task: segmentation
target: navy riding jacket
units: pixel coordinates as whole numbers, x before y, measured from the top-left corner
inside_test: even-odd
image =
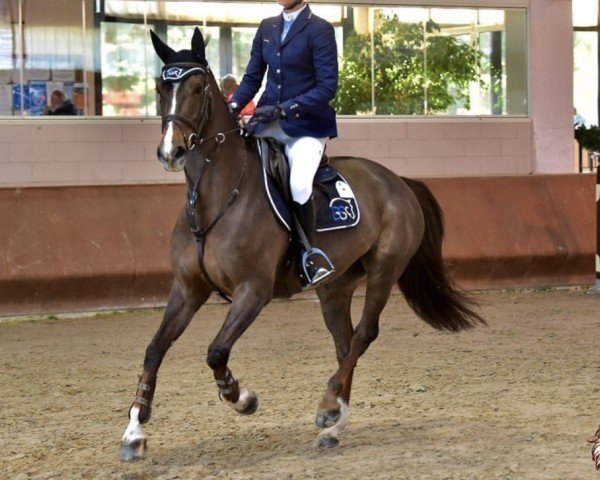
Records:
[[[293,23],[283,42],[280,41],[283,24],[283,15],[265,19],[261,23],[253,41],[250,59],[244,76],[232,99],[239,105],[246,105],[260,89],[265,72],[268,66],[266,86],[257,106],[268,105],[279,105],[286,114],[279,122],[283,131],[291,137],[309,136],[318,138],[337,137],[335,113],[329,104],[336,94],[338,78],[337,47],[333,27],[329,22],[313,14],[307,5]],[[258,135],[265,125],[260,125],[257,130]]]

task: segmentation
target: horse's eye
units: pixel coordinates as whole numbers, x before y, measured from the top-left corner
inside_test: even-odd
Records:
[[[201,94],[203,90],[203,85],[199,83],[198,83],[193,86],[193,93],[196,94]]]

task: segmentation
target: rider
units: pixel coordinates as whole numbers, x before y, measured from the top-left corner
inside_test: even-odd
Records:
[[[274,138],[284,145],[290,168],[290,188],[294,203],[294,213],[311,245],[315,230],[315,210],[312,194],[312,184],[324,151],[326,140],[337,136],[335,113],[328,103],[336,95],[338,75],[337,48],[333,27],[330,23],[312,13],[307,3],[302,0],[276,0],[284,8],[281,15],[263,20],[260,25],[253,42],[250,59],[244,76],[229,105],[232,111],[236,113],[254,97],[260,88],[266,70],[267,78],[265,90],[260,99],[255,114],[250,123],[258,123],[254,136]],[[314,284],[324,279],[333,273],[331,262],[321,250],[311,248],[302,256],[309,283]],[[318,268],[313,261],[318,256],[323,257]]]

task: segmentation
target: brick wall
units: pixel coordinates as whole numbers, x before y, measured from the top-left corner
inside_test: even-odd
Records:
[[[103,119],[25,119],[18,122],[0,122],[0,187],[174,183],[183,182],[183,174],[165,172],[155,156],[160,130],[159,120],[123,119],[119,120]],[[532,123],[527,119],[434,119],[339,119],[339,137],[328,144],[329,155],[363,156],[379,162],[403,175],[424,177],[432,176],[521,174],[533,171]]]
[[[356,119],[341,121],[339,127],[340,137],[330,143],[328,150],[331,155],[347,155],[362,156],[376,160],[402,175],[422,177],[435,176],[446,176],[516,174],[531,173],[533,162],[531,131],[531,121],[526,119],[427,119],[414,120],[392,120],[380,119],[368,122]]]

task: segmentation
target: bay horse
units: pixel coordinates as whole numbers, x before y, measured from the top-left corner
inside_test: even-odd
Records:
[[[128,461],[142,458],[146,450],[146,438],[141,425],[148,422],[157,381],[157,373],[167,351],[184,331],[197,311],[215,290],[231,298],[231,304],[222,327],[207,349],[207,364],[213,371],[221,401],[241,414],[253,414],[258,406],[257,394],[239,384],[228,367],[231,348],[273,297],[287,298],[301,290],[296,263],[289,260],[290,233],[281,226],[272,213],[263,189],[263,171],[252,142],[240,135],[239,124],[229,111],[205,57],[205,44],[201,32],[195,29],[190,50],[173,51],[151,31],[155,51],[165,64],[157,85],[162,115],[162,136],[156,154],[167,171],[185,171],[189,189],[187,206],[180,213],[172,234],[171,255],[174,276],[163,320],[146,350],[143,367],[121,446],[121,460]],[[453,286],[447,274],[442,256],[444,226],[441,208],[428,188],[421,182],[400,177],[377,163],[362,158],[340,157],[329,160],[352,186],[361,208],[360,224],[347,230],[316,233],[315,244],[329,253],[336,273],[315,288],[326,326],[333,338],[339,368],[328,381],[326,390],[317,410],[316,425],[322,429],[318,436],[318,446],[333,447],[339,443],[339,435],[347,423],[353,372],[359,358],[377,337],[379,317],[396,284],[415,313],[434,328],[456,332],[485,322],[475,310],[475,302]],[[367,285],[361,320],[354,326],[351,319],[351,301],[358,284]]]

